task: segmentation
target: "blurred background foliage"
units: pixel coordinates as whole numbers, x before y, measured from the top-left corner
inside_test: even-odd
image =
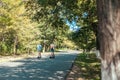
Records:
[[[96,47],[96,34],[97,24],[96,9],[95,0],[0,0],[0,53],[1,55],[22,54],[26,53],[35,52],[36,50],[36,46],[38,43],[42,44],[44,52],[45,51],[49,51],[49,46],[52,42],[56,45],[56,49],[62,49],[66,48],[71,49],[79,49],[85,51],[89,51],[94,48]],[[69,29],[69,26],[66,25],[66,20],[68,20],[71,22],[76,19],[76,23],[79,28],[79,30],[75,31]]]

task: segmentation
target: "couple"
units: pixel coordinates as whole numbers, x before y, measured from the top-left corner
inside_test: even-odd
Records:
[[[37,45],[38,57],[37,56],[38,59],[41,58],[42,47],[43,46],[39,44]],[[54,51],[54,47],[55,47],[53,43],[52,45],[51,43],[50,48],[51,53],[50,58],[55,58]]]

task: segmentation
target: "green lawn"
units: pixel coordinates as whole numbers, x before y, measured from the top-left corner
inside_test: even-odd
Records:
[[[82,53],[80,54],[79,54],[75,61],[75,64],[79,67],[82,74],[80,75],[84,78],[86,79],[84,80],[100,80],[100,73],[101,75],[100,66],[100,60],[96,58],[95,54],[93,53],[89,53],[86,55]]]

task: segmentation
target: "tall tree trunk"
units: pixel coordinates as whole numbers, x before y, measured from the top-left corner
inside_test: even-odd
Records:
[[[46,50],[46,48],[44,47],[46,47],[44,42],[43,47],[43,54]]]
[[[101,66],[102,80],[120,80],[120,0],[97,0],[98,17],[99,27],[98,27],[99,29],[98,34],[100,46],[101,62]]]
[[[14,43],[14,55],[17,54],[17,50],[18,42],[18,38],[19,37],[15,36]]]

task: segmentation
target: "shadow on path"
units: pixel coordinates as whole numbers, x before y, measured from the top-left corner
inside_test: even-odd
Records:
[[[46,58],[36,59],[35,57],[31,58],[29,58],[21,60],[14,61],[8,62],[0,63],[0,80],[64,80],[65,77],[67,73],[71,67],[72,64],[77,55],[76,53],[60,53],[62,54],[57,54],[55,59],[49,59],[48,57]]]

